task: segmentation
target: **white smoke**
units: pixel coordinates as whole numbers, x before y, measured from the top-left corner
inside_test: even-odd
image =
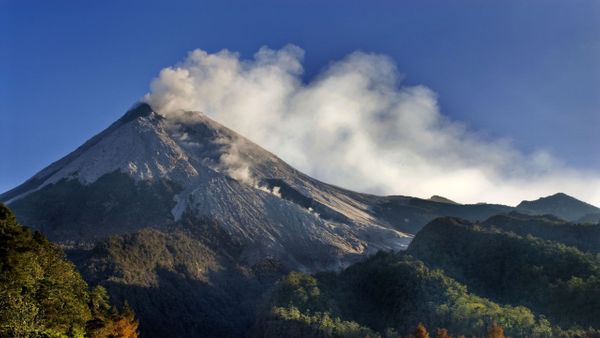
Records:
[[[297,168],[321,180],[355,190],[383,194],[399,194],[426,197],[436,194],[463,202],[487,201],[514,204],[524,199],[532,199],[561,191],[600,205],[600,174],[570,168],[543,150],[526,155],[514,148],[508,140],[491,139],[470,130],[462,123],[450,120],[440,112],[435,92],[424,86],[401,86],[401,77],[391,59],[385,56],[360,52],[353,53],[331,64],[308,84],[301,80],[303,51],[291,45],[278,50],[263,47],[249,60],[242,60],[238,54],[226,50],[212,54],[199,50],[192,51],[181,64],[163,69],[151,85],[151,92],[144,97],[156,110],[171,117],[182,116],[180,111],[200,111],[265,147]],[[233,174],[242,179],[247,175],[251,176],[250,168],[234,164]]]
[[[252,163],[244,155],[244,147],[248,145],[242,140],[233,140],[222,138],[224,139],[217,139],[215,143],[220,144],[224,147],[224,153],[220,156],[218,165],[216,169],[227,174],[230,177],[240,182],[255,188],[272,194],[280,198],[282,197],[279,186],[275,186],[271,188],[256,178],[252,172]]]

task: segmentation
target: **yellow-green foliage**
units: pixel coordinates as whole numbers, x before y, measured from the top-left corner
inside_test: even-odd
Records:
[[[40,233],[35,233],[17,223],[11,210],[0,204],[0,324],[1,335],[19,337],[42,336],[83,336],[85,324],[91,317],[88,301],[87,285],[70,262],[65,259],[61,250],[50,243]]]
[[[513,337],[547,337],[552,335],[552,328],[549,322],[542,318],[538,318],[527,308],[520,306],[503,306],[468,292],[465,286],[448,277],[440,270],[431,270],[421,262],[407,255],[380,253],[361,263],[356,264],[338,274],[322,273],[312,276],[295,272],[285,277],[272,295],[270,319],[261,322],[262,331],[280,333],[289,330],[307,330],[311,333],[304,336],[318,336],[333,337],[344,331],[336,327],[361,328],[350,332],[370,332],[370,336],[396,337],[393,332],[404,334],[413,331],[420,322],[432,328],[447,328],[449,333],[484,336],[492,322],[497,322]],[[321,335],[312,334],[316,327],[330,327],[329,331],[320,328]],[[329,326],[322,323],[334,323]]]
[[[273,307],[268,318],[265,319],[261,328],[260,336],[267,337],[335,337],[362,338],[366,337],[375,338],[382,337],[372,330],[362,326],[355,322],[351,321],[345,321],[326,312],[306,313],[302,313],[297,307]]]
[[[87,285],[75,268],[64,256],[63,252],[40,234],[18,224],[14,215],[8,208],[0,203],[0,337],[86,337],[86,325],[92,320],[104,316],[108,309],[106,292],[98,289],[90,294]],[[116,312],[104,325],[108,325],[113,319],[121,319],[122,315]],[[98,301],[98,293],[102,294],[102,300]],[[136,321],[131,317],[131,323]]]

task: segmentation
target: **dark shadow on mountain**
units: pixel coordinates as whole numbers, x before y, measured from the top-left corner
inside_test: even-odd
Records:
[[[170,211],[175,205],[173,198],[181,189],[176,183],[166,180],[136,182],[126,174],[116,171],[101,177],[91,184],[83,185],[77,180],[62,180],[44,187],[11,204],[20,221],[26,224],[30,224],[54,241],[83,240],[101,239],[111,235],[130,232],[149,226],[160,227],[174,223]]]
[[[508,206],[495,204],[455,204],[402,196],[389,196],[387,197],[382,197],[380,202],[374,205],[372,209],[374,216],[385,220],[398,230],[412,234],[416,233],[425,225],[436,218],[446,216],[463,218],[472,221],[484,220],[493,215],[509,212],[514,209]]]
[[[568,221],[576,221],[588,215],[600,213],[600,209],[588,203],[579,200],[563,193],[558,193],[553,195],[541,198],[531,201],[523,201],[515,208],[520,212],[524,213],[541,215],[546,214],[552,214]]]
[[[67,253],[87,281],[105,286],[113,300],[118,304],[126,300],[134,309],[140,321],[140,329],[143,337],[238,337],[252,325],[255,317],[255,308],[263,294],[275,284],[277,280],[289,272],[279,260],[265,258],[252,265],[244,264],[239,257],[242,247],[228,236],[224,228],[213,220],[205,219],[189,219],[184,217],[179,226],[165,229],[146,228],[134,233],[114,236],[96,244],[93,248],[70,249]]]
[[[577,327],[600,327],[600,312],[597,305],[600,300],[600,257],[593,253],[581,251],[576,246],[568,246],[559,241],[553,241],[530,235],[519,235],[512,231],[507,231],[500,227],[491,227],[461,219],[448,217],[437,219],[425,226],[412,241],[407,252],[426,263],[429,267],[442,270],[449,276],[466,285],[475,293],[498,303],[525,306],[537,313],[545,315],[548,319],[564,328]],[[545,232],[542,228],[536,229],[539,225],[529,226],[525,223],[522,228]],[[558,229],[567,237],[569,228],[572,232],[577,232],[576,227]],[[520,229],[515,225],[512,229]]]
[[[569,222],[552,215],[545,215],[539,216],[527,215],[516,212],[512,212],[507,214],[493,216],[482,223],[483,226],[493,229],[514,233],[521,236],[525,236],[529,235],[575,247],[583,251],[600,252],[600,226],[597,224],[592,224],[588,223],[580,224]]]

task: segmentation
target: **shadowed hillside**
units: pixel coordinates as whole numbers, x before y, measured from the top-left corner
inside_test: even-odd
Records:
[[[524,236],[502,231],[501,228],[490,228],[463,220],[451,218],[440,218],[429,224],[417,235],[409,248],[408,252],[426,263],[429,267],[442,269],[450,276],[469,286],[472,291],[500,303],[527,306],[537,313],[544,315],[553,322],[563,327],[600,327],[600,257],[595,254],[583,252],[574,247],[528,235]],[[572,231],[577,232],[576,226]]]
[[[493,322],[501,323],[508,335],[515,337],[548,337],[554,331],[549,322],[536,316],[526,307],[502,306],[469,292],[465,286],[448,277],[441,270],[432,270],[420,261],[403,253],[385,253],[381,252],[361,263],[356,264],[339,273],[319,273],[313,276],[292,272],[278,286],[254,329],[254,337],[277,337],[281,336],[298,337],[404,337],[422,322],[428,327],[446,328],[454,335],[462,334],[483,337]]]
[[[539,216],[526,215],[513,212],[513,213],[494,216],[480,224],[491,229],[495,228],[504,232],[512,232],[518,235],[524,236],[531,235],[536,237],[561,243],[569,246],[573,246],[583,251],[600,252],[600,225],[597,224],[585,223],[580,224],[568,222],[551,215]]]
[[[522,201],[516,208],[518,211],[528,213],[540,215],[547,214],[551,214],[570,221],[577,221],[587,216],[600,213],[600,208],[594,206],[562,193],[558,193],[551,196],[543,197],[533,201]]]

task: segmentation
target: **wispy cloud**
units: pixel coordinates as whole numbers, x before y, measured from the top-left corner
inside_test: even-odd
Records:
[[[303,83],[301,78],[303,49],[290,45],[278,50],[263,47],[249,60],[242,60],[238,54],[226,50],[212,54],[199,50],[192,51],[182,63],[162,70],[144,99],[161,113],[175,117],[185,110],[200,111],[258,143],[299,169],[324,181],[360,191],[384,194],[400,194],[424,197],[439,194],[464,202],[488,201],[514,204],[524,199],[531,199],[561,191],[600,205],[600,173],[579,170],[564,164],[547,152],[541,151],[526,154],[515,149],[507,139],[492,139],[469,129],[465,124],[448,119],[440,110],[435,92],[424,86],[402,86],[400,75],[393,61],[384,55],[356,52],[336,61],[309,83]]]

